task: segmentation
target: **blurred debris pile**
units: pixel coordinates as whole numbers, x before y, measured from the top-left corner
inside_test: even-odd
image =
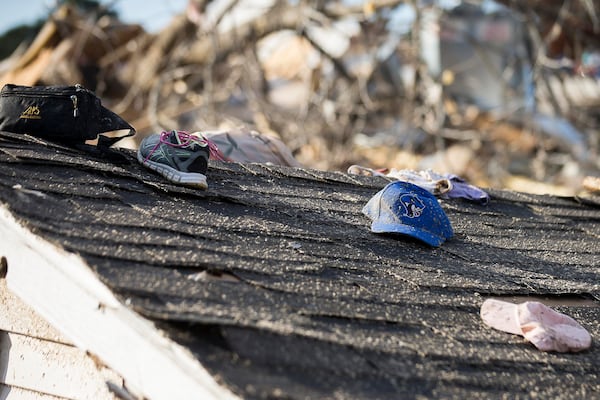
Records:
[[[141,26],[122,24],[115,16],[95,14],[64,6],[52,14],[33,42],[20,47],[0,65],[1,84],[84,84],[103,98],[103,102],[138,129],[137,142],[147,133],[172,128],[194,131],[246,127],[281,138],[301,164],[313,168],[345,171],[352,163],[372,168],[427,169],[456,174],[480,186],[565,194],[577,193],[585,176],[599,176],[600,74],[600,44],[599,0],[564,1],[394,1],[390,0],[352,1],[190,0],[187,9],[156,35],[145,32]]]

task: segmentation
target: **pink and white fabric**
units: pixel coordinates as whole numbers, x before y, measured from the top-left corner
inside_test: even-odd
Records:
[[[522,336],[540,350],[550,352],[577,352],[590,348],[592,339],[588,331],[572,318],[566,315],[562,314],[539,302],[531,301],[518,304],[487,298],[481,306],[480,315],[485,324],[497,330]]]

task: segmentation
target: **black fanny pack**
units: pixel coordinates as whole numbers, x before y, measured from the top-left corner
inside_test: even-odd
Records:
[[[108,147],[120,140],[135,134],[135,129],[119,116],[102,105],[100,99],[91,91],[86,89],[80,85],[70,86],[22,86],[10,84],[6,84],[0,93],[0,130],[21,134],[26,134],[68,145],[81,145],[87,140],[98,139],[98,147]],[[114,138],[99,134],[127,129],[128,133]]]

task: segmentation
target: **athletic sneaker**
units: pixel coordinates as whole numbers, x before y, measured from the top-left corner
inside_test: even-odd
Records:
[[[173,183],[204,189],[208,188],[206,176],[211,149],[210,142],[197,133],[191,134],[182,131],[172,130],[150,135],[141,141],[137,155],[138,161],[145,166],[157,172]]]

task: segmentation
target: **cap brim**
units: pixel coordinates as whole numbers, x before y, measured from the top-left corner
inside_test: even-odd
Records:
[[[439,247],[445,240],[445,238],[437,236],[431,233],[406,225],[398,224],[397,223],[391,224],[375,220],[371,226],[371,231],[377,233],[396,233],[410,236],[424,242],[433,247]]]

